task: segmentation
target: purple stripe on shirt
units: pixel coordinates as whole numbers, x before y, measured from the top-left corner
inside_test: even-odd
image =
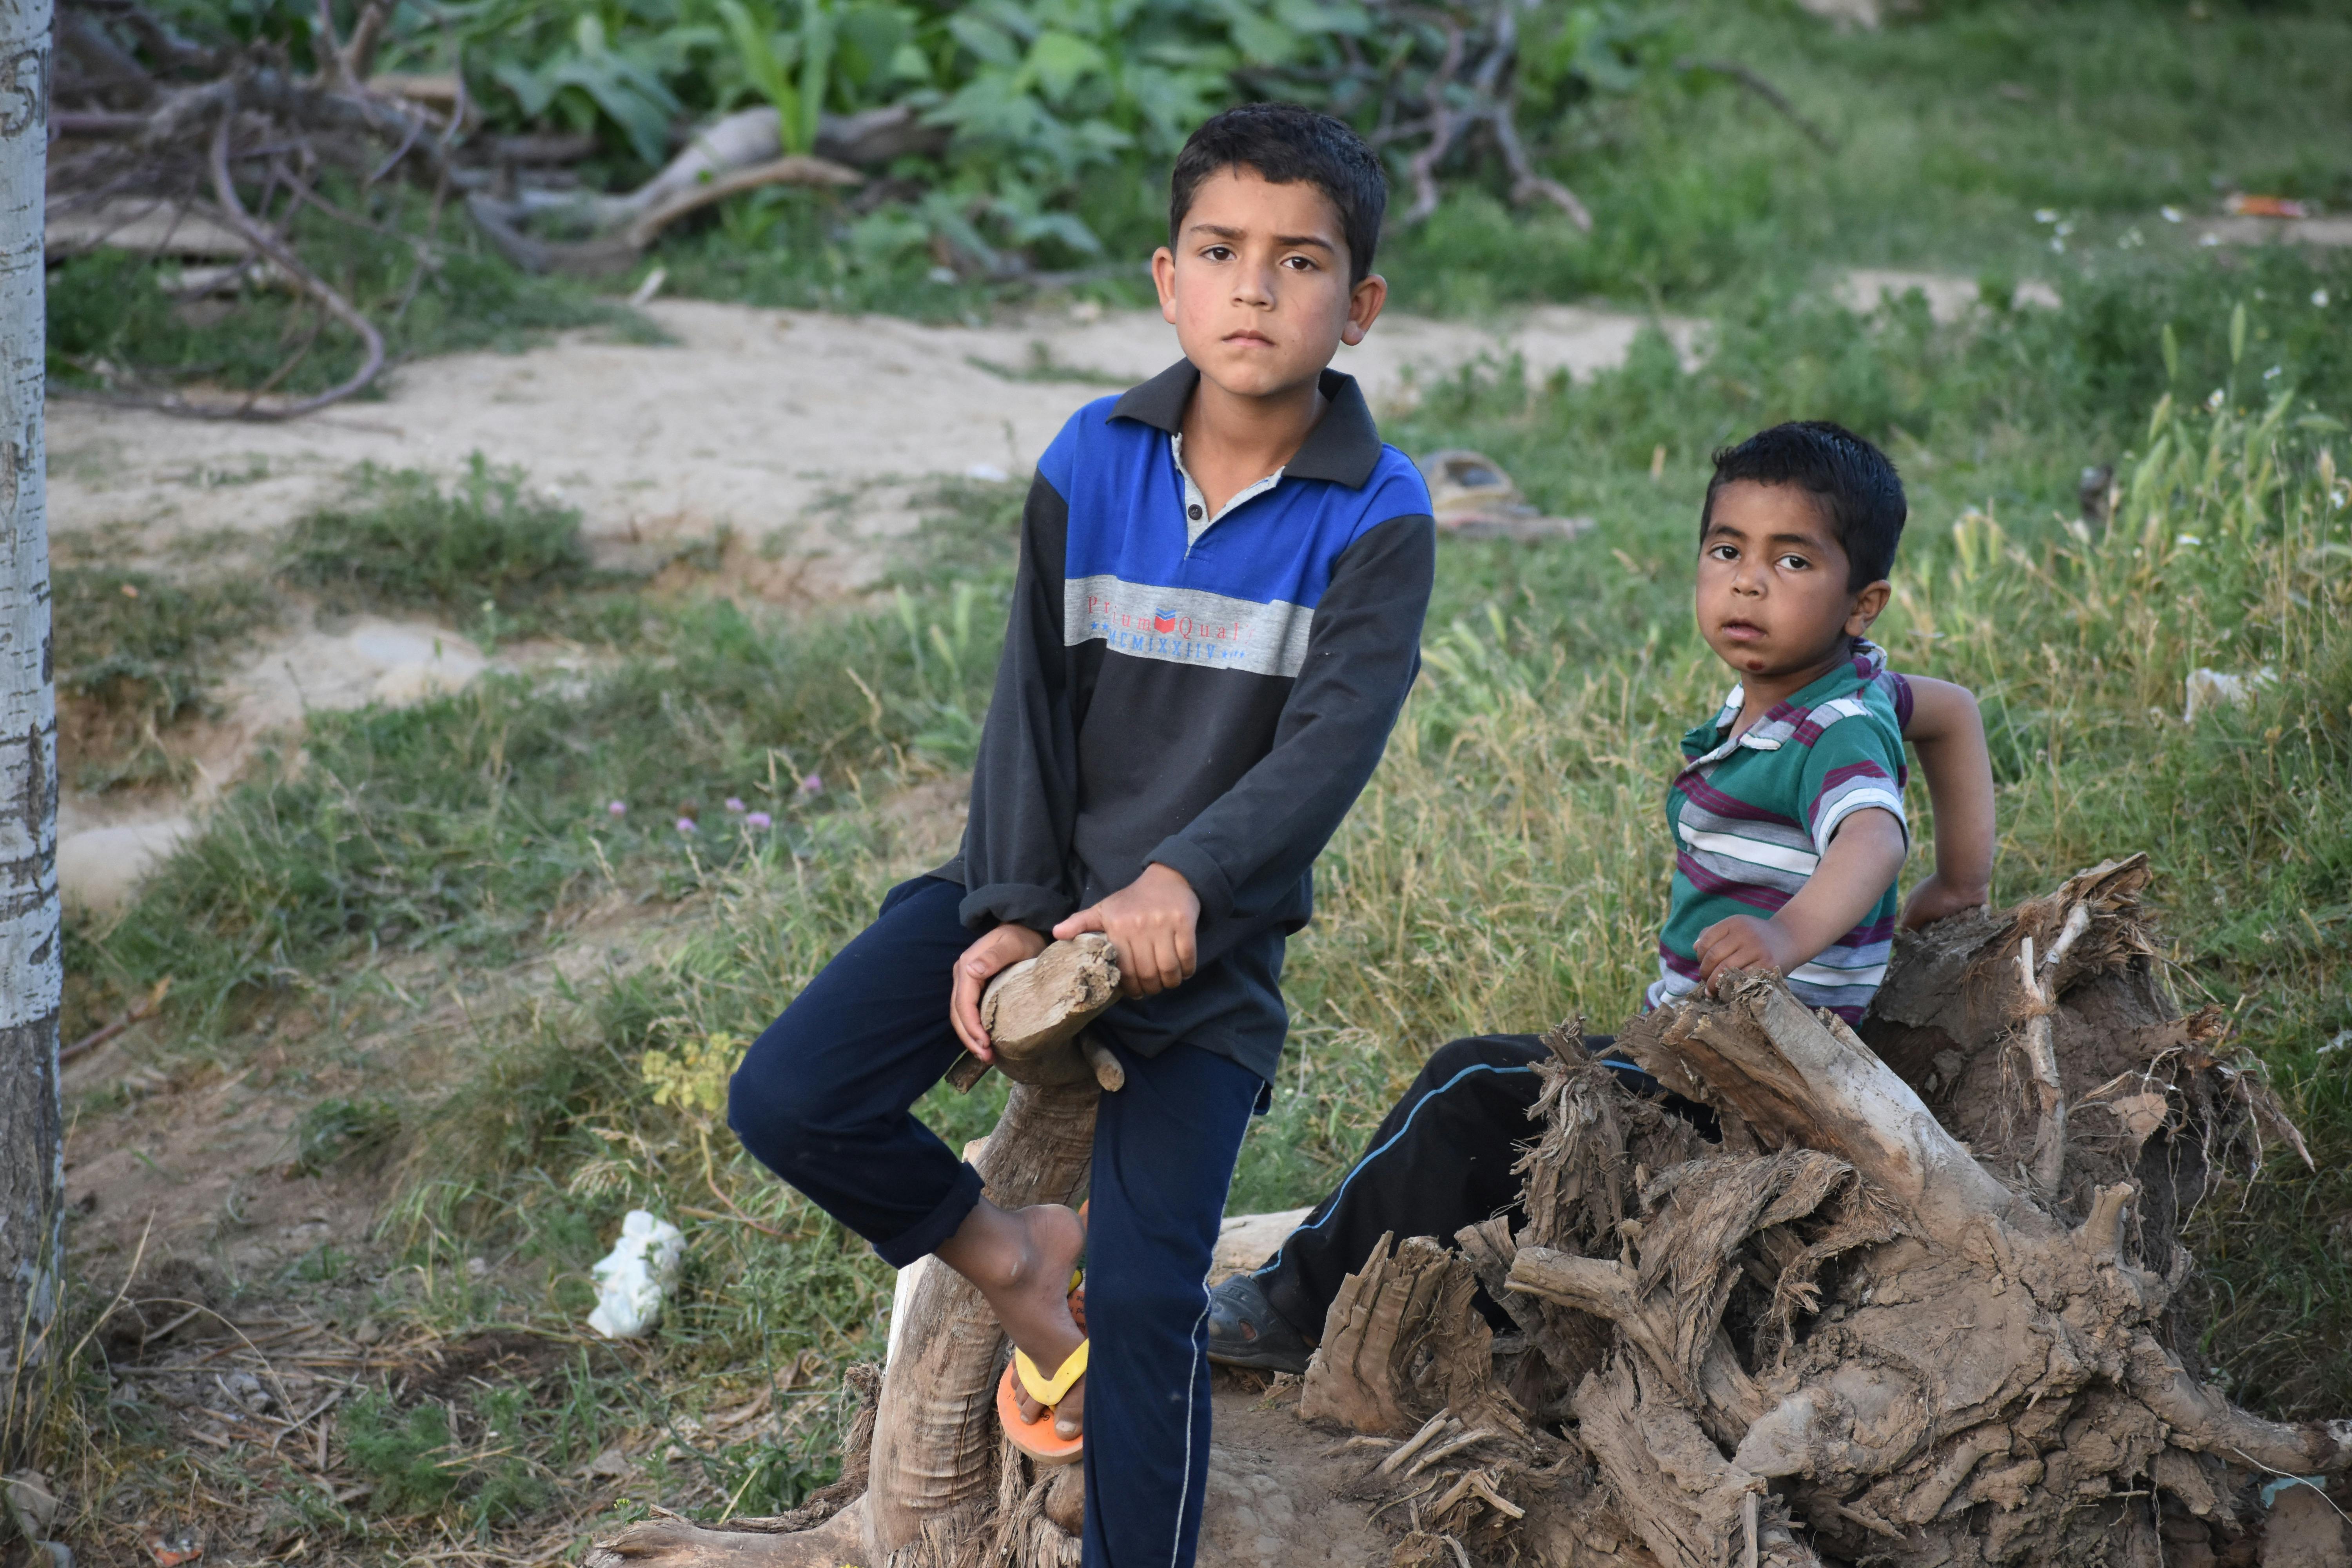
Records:
[[[1808,805],[1808,815],[1816,815],[1821,802],[1842,785],[1856,779],[1875,779],[1892,784],[1895,783],[1875,761],[1862,760],[1832,769],[1825,776],[1821,789]]]
[[[1676,973],[1692,980],[1697,980],[1702,973],[1701,966],[1695,958],[1675,952],[1662,939],[1658,950],[1662,963]]]
[[[1856,927],[1838,939],[1832,946],[1853,948],[1891,941],[1895,932],[1897,922],[1895,915],[1887,914],[1865,925]]]
[[[1798,820],[1715,789],[1704,775],[1695,769],[1684,771],[1674,785],[1690,801],[1716,816],[1732,819],[1767,823],[1785,826],[1803,833],[1805,826]]]
[[[1785,905],[1792,894],[1775,889],[1721,877],[1710,871],[1687,850],[1678,850],[1676,868],[1696,889],[1707,894],[1725,897],[1767,912],[1776,912]]]

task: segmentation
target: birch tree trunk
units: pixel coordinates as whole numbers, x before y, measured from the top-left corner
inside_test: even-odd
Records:
[[[45,337],[43,215],[52,0],[0,0],[0,1468],[17,1462],[38,1422],[62,1262],[62,1149],[58,1049],[61,991],[60,915],[56,870],[57,752],[43,437]]]

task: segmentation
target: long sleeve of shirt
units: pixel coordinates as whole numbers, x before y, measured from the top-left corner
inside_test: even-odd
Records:
[[[1043,475],[1033,481],[1024,514],[1018,568],[1001,661],[975,765],[961,868],[967,891],[959,910],[966,926],[982,931],[1001,922],[1015,922],[1045,931],[1078,907],[1070,848],[1076,809],[1076,731],[1068,653],[1064,641],[1064,559],[1068,507]]]

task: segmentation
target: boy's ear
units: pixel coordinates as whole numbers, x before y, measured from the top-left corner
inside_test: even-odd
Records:
[[[1349,346],[1355,346],[1362,342],[1383,308],[1387,294],[1387,287],[1384,278],[1378,274],[1370,274],[1352,287],[1349,301],[1348,319],[1342,329],[1341,341]]]
[[[1150,267],[1163,319],[1173,325],[1176,320],[1173,274],[1175,260],[1171,248],[1162,245],[1153,252]]]
[[[1866,584],[1855,595],[1843,628],[1849,637],[1864,637],[1885,607],[1891,598],[1891,582],[1882,579]]]

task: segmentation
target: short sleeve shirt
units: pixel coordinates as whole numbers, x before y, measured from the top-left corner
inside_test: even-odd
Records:
[[[1716,718],[1689,731],[1682,743],[1687,762],[1668,793],[1667,816],[1677,855],[1668,918],[1659,943],[1660,973],[1644,996],[1649,1007],[1691,994],[1700,982],[1695,945],[1701,931],[1735,913],[1769,919],[1808,881],[1841,823],[1856,811],[1880,808],[1904,823],[1903,724],[1910,706],[1908,685],[1886,668],[1882,650],[1858,639],[1850,660],[1779,704],[1743,734],[1732,736],[1745,697],[1735,686]],[[1885,976],[1898,909],[1892,882],[1861,922],[1785,978],[1797,999],[1856,1023]]]

